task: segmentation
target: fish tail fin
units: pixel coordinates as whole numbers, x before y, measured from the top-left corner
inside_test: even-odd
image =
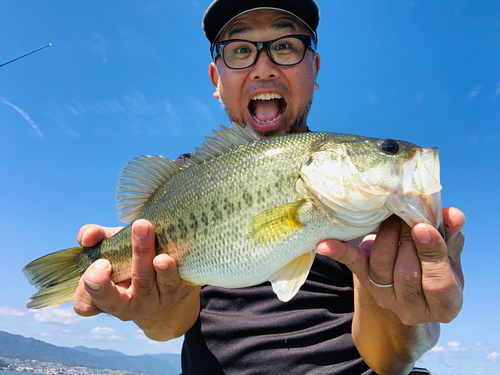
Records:
[[[75,247],[46,255],[33,261],[27,265],[22,270],[30,283],[40,290],[30,297],[29,301],[25,306],[30,309],[38,309],[58,305],[72,300],[78,285],[79,280],[85,269],[78,266],[78,260],[85,251],[86,247]]]

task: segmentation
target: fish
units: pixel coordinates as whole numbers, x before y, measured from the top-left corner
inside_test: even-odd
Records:
[[[327,132],[300,133],[261,139],[249,125],[244,127],[234,124],[212,132],[195,152],[190,153],[184,165],[158,155],[135,157],[127,163],[119,176],[116,191],[117,215],[121,222],[130,223],[113,236],[92,247],[81,246],[55,252],[34,260],[22,269],[28,281],[38,289],[25,305],[31,310],[57,305],[72,300],[82,274],[95,261],[102,258],[109,260],[112,267],[111,280],[116,283],[129,279],[131,274],[131,224],[137,219],[147,219],[153,224],[156,254],[166,253],[175,260],[179,276],[185,282],[192,285],[209,285],[230,288],[248,287],[269,281],[278,298],[285,302],[293,298],[305,281],[315,257],[317,243],[327,239],[349,240],[371,233],[384,220],[394,213],[411,226],[420,223],[431,224],[444,235],[441,202],[439,151],[434,147],[420,147],[406,141]]]

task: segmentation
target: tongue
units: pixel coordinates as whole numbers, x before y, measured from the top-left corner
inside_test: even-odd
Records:
[[[259,100],[253,101],[253,114],[259,121],[264,122],[271,121],[279,115],[280,111],[280,100],[273,99],[275,100]]]

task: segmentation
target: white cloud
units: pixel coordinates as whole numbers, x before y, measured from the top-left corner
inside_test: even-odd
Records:
[[[94,34],[94,35],[97,40],[97,42],[87,42],[87,43],[93,51],[98,53],[101,57],[104,63],[108,61],[107,54],[107,44],[106,40],[102,36],[98,34]]]
[[[8,101],[4,98],[0,98],[1,101],[16,110],[31,126],[37,133],[39,135],[44,138],[44,136],[38,128],[36,124],[31,120],[29,116],[25,111],[13,104]]]
[[[67,105],[66,108],[72,113],[76,115],[79,115],[79,113],[74,107]]]
[[[110,341],[123,340],[123,338],[121,333],[112,328],[106,327],[101,327],[97,326],[97,327],[91,329],[90,331],[92,335],[92,337],[86,337],[84,338],[95,340],[112,340]]]
[[[184,337],[182,337],[164,342],[160,342],[148,339],[145,335],[142,330],[137,330],[132,333],[132,338],[139,340],[147,340],[147,344],[153,346],[158,350],[162,352],[179,354],[181,353]]]
[[[0,307],[0,315],[6,315],[19,316],[23,316],[28,314],[28,312],[23,310],[7,307]]]
[[[59,324],[68,325],[76,323],[82,320],[83,318],[75,313],[72,309],[68,308],[55,307],[39,310],[33,312],[35,320],[39,322],[46,323],[55,323]]]
[[[481,346],[485,343],[478,341],[474,343],[474,348],[471,350],[476,353],[482,351],[482,350]]]
[[[136,339],[144,340],[148,339],[147,337],[142,330],[135,330],[132,334],[133,338]]]
[[[153,346],[157,349],[163,351],[161,352],[180,354],[182,349],[183,341],[183,337],[182,337],[175,339],[164,342],[160,342],[152,340],[148,340],[148,344]]]
[[[98,327],[100,326],[93,328],[90,332],[97,335],[104,335],[115,334],[117,331],[114,329],[107,327]]]
[[[116,113],[125,111],[125,108],[120,104],[116,98],[112,98],[111,100],[105,100],[96,102],[92,104],[89,110],[97,113],[106,115],[107,114],[114,114]]]
[[[377,100],[377,96],[374,95],[369,93],[368,95],[367,93],[367,99],[368,103],[374,105],[372,104],[376,104]]]
[[[487,355],[487,359],[494,363],[496,363],[496,360],[497,358],[500,354],[494,351],[495,352],[490,353]]]
[[[130,94],[125,95],[122,100],[114,98],[103,100],[93,102],[87,105],[80,103],[65,106],[68,112],[72,115],[80,115],[86,113],[94,113],[100,115],[110,115],[123,114],[131,118],[136,118],[153,117],[167,114],[176,122],[181,123],[180,119],[174,111],[172,104],[167,98],[163,98],[155,102],[148,101],[142,92],[137,91]]]
[[[442,346],[436,346],[430,350],[433,352],[444,352],[444,347]]]
[[[452,351],[467,351],[467,348],[463,347],[461,347],[461,343],[456,341],[451,341],[447,343],[447,345],[450,349]]]
[[[150,38],[144,37],[137,31],[129,27],[116,29],[118,36],[112,40],[120,47],[119,49],[120,53],[130,58],[145,58],[150,61],[154,60],[159,62],[161,59],[156,46],[148,43]]]
[[[497,85],[497,86],[494,92],[494,98],[497,98],[500,94],[500,81]]]
[[[474,87],[474,88],[467,96],[469,100],[471,100],[480,94],[482,87],[482,85],[478,84]]]

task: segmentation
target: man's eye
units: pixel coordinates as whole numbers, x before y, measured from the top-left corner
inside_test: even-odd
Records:
[[[275,48],[275,50],[280,51],[286,50],[290,48],[290,45],[285,43],[282,43],[278,44]]]
[[[234,52],[236,54],[247,54],[251,52],[249,48],[245,47],[239,47],[241,48],[236,48]]]

